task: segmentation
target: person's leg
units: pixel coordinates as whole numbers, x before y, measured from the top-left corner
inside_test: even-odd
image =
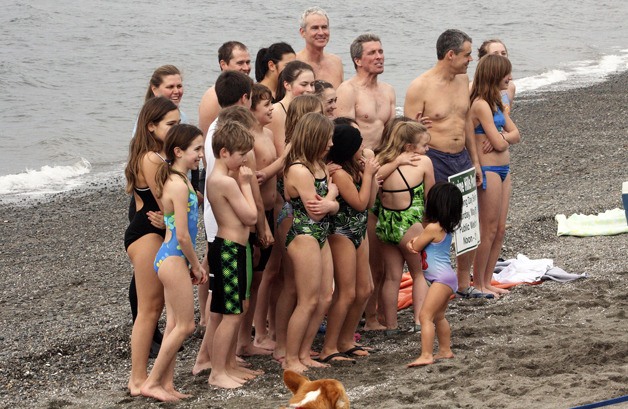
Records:
[[[378,306],[382,290],[383,283],[385,278],[383,260],[381,249],[382,244],[375,234],[375,230],[377,222],[377,217],[369,211],[368,215],[367,234],[369,246],[369,264],[374,288],[365,309],[365,321],[364,330],[368,331],[373,330],[383,330],[387,328],[378,319],[379,314],[382,310],[382,306]]]
[[[189,270],[185,260],[179,257],[168,257],[163,262],[160,268],[160,279],[164,286],[164,292],[167,303],[167,313],[168,319],[167,332],[151,372],[141,388],[142,395],[162,401],[175,401],[187,395],[180,394],[174,389],[173,382],[174,365],[177,352],[184,341],[194,330],[194,303],[192,283],[188,278]]]
[[[413,280],[412,289],[412,297],[414,317],[414,331],[420,325],[420,321],[419,317],[421,308],[428,290],[428,287],[422,272],[422,263],[420,254],[412,253],[406,247],[407,243],[415,237],[420,235],[423,231],[423,227],[420,223],[416,223],[407,230],[398,246],[408,267],[409,272]]]
[[[147,234],[134,242],[128,247],[127,252],[134,267],[138,305],[138,314],[134,323],[131,338],[131,373],[128,386],[131,395],[136,396],[140,394],[140,388],[148,376],[147,371],[148,360],[153,336],[164,305],[163,287],[157,276],[153,266],[155,257],[163,241],[158,234]]]
[[[203,284],[199,284],[197,287],[198,298],[199,304],[199,309],[200,317],[198,325],[199,327],[194,335],[202,338],[206,330],[207,322],[208,315],[205,313],[209,310],[206,307],[208,303],[209,293],[209,279]],[[207,257],[206,253],[202,260],[202,266],[209,274],[209,269]]]
[[[212,352],[215,333],[222,320],[223,315],[218,313],[214,313],[210,311],[210,302],[208,301],[206,308],[206,315],[208,319],[206,330],[201,343],[192,371],[192,375],[197,375],[204,371],[212,368],[211,354]]]
[[[350,307],[355,302],[356,282],[356,250],[354,245],[348,238],[336,234],[329,237],[329,242],[332,254],[334,278],[334,289],[332,302],[327,315],[327,324],[324,343],[320,355],[323,358],[335,353],[339,352],[338,340]]]
[[[355,344],[354,335],[366,306],[369,299],[373,293],[374,286],[368,260],[369,246],[368,239],[365,239],[357,249],[355,255],[356,272],[355,287],[355,300],[350,306],[338,339],[338,348],[340,352],[344,352],[354,348]],[[353,355],[368,355],[367,351],[353,353]]]
[[[270,258],[264,269],[258,291],[257,303],[255,309],[254,321],[255,329],[255,335],[254,346],[272,351],[275,346],[275,342],[270,338],[267,326],[267,318],[269,315],[269,308],[272,301],[271,297],[272,287],[277,278],[281,260],[281,253],[280,246],[283,244],[278,244],[272,247]]]
[[[497,232],[497,228],[500,217],[500,210],[502,202],[502,184],[500,176],[494,172],[485,172],[486,185],[486,189],[478,189],[478,199],[480,231],[481,242],[476,251],[474,262],[474,286],[482,292],[491,293],[496,294],[489,289],[490,281],[487,284],[487,274],[486,274],[489,256]]]
[[[318,242],[312,236],[298,235],[290,244],[287,250],[287,254],[292,263],[297,295],[297,305],[288,322],[285,359],[282,368],[293,370],[299,374],[308,368],[299,360],[299,354],[310,322],[318,305],[320,294],[319,294],[322,278],[322,259]]]
[[[208,381],[209,384],[217,387],[231,389],[240,387],[243,384],[238,380],[231,377],[228,372],[229,366],[229,360],[235,355],[232,351],[236,342],[237,334],[241,321],[241,314],[225,314],[217,328],[214,337],[211,356],[212,356],[212,369]]]
[[[450,297],[452,293],[452,289],[448,286],[438,282],[434,282],[430,287],[420,313],[421,329],[421,354],[417,359],[406,366],[411,367],[432,364],[434,361],[433,349],[434,351],[434,340],[436,332],[435,322],[436,318],[443,316],[445,310]]]
[[[292,218],[285,218],[278,227],[276,240],[277,244],[281,251],[281,256],[280,273],[283,284],[276,306],[275,325],[275,338],[276,344],[273,352],[273,356],[276,360],[280,361],[284,359],[286,352],[286,348],[288,323],[295,307],[297,296],[293,267],[290,259],[287,255],[285,244],[287,233],[292,224]]]
[[[398,247],[388,244],[382,244],[381,248],[384,262],[385,279],[382,288],[382,293],[383,307],[387,329],[397,329],[398,325],[397,323],[398,297],[401,279],[403,271],[404,259]]]
[[[253,323],[258,297],[258,291],[262,278],[263,271],[253,271],[253,279],[251,287],[250,299],[248,301],[249,306],[242,319],[242,324],[239,330],[236,354],[240,356],[261,355],[270,355],[272,351],[254,346],[253,344],[252,333]]]
[[[485,283],[490,291],[499,294],[505,294],[510,292],[507,290],[496,287],[491,284],[494,269],[501,252],[505,234],[506,224],[512,187],[510,174],[509,173],[501,185],[501,202],[500,213],[496,232],[491,249],[490,250],[485,272]]]

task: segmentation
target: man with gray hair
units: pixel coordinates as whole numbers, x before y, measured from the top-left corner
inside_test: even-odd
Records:
[[[394,89],[391,85],[378,81],[378,77],[384,70],[384,52],[379,37],[373,34],[362,34],[353,41],[350,47],[350,52],[353,64],[356,70],[356,75],[339,86],[337,90],[337,116],[342,116],[354,118],[358,124],[366,147],[373,149],[379,144],[385,124],[395,116],[396,97]]]
[[[448,177],[473,167],[476,169],[476,184],[481,185],[482,175],[474,141],[473,125],[468,116],[470,106],[469,95],[469,81],[466,68],[472,59],[472,39],[461,30],[449,29],[440,35],[436,43],[437,59],[435,66],[415,79],[407,89],[404,108],[404,115],[412,118],[423,119],[429,118],[431,122],[429,149],[427,154],[432,160],[436,182],[447,181]],[[457,257],[458,296],[464,298],[489,298],[489,295],[481,292],[470,285],[470,267],[476,251],[470,251]]]
[[[320,79],[328,81],[336,88],[343,82],[343,67],[341,59],[337,56],[333,54],[324,52],[324,48],[328,44],[330,36],[329,23],[329,19],[325,10],[318,7],[312,7],[305,10],[301,16],[300,21],[300,35],[305,39],[305,48],[300,51],[296,54],[296,59],[307,63],[313,67],[316,79]]]

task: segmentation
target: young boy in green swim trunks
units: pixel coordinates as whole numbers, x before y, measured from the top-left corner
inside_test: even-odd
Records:
[[[212,370],[208,380],[209,384],[223,388],[239,388],[251,374],[236,365],[235,358],[236,338],[241,319],[247,308],[246,294],[251,273],[251,262],[250,251],[247,247],[250,227],[257,223],[257,209],[251,186],[256,181],[253,176],[253,172],[246,164],[247,153],[253,148],[254,140],[250,132],[241,125],[233,121],[226,121],[213,133],[212,148],[216,161],[212,172],[208,177],[207,185],[213,187],[206,192],[217,222],[218,230],[214,245],[210,247],[208,258],[211,271],[215,272],[211,286],[212,290],[211,312],[222,314],[222,319],[215,331],[212,347]]]

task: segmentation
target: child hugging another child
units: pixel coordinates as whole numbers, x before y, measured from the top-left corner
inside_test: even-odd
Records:
[[[165,240],[155,258],[154,269],[163,285],[167,315],[166,328],[160,350],[150,375],[141,387],[141,394],[162,401],[175,401],[189,397],[175,390],[173,380],[177,352],[185,339],[195,331],[193,285],[207,282],[207,275],[201,266],[194,250],[198,228],[198,200],[195,191],[186,175],[190,170],[197,169],[203,154],[203,134],[196,126],[182,124],[173,126],[168,132],[165,139],[165,150],[167,163],[162,163],[156,175],[156,193],[163,206],[165,224],[167,228]]]
[[[449,324],[445,317],[448,302],[451,296],[458,288],[457,276],[451,265],[450,252],[453,230],[460,224],[463,203],[462,194],[456,186],[447,182],[440,182],[434,185],[427,196],[423,225],[424,229],[420,235],[413,238],[407,245],[408,250],[414,253],[421,253],[421,258],[425,279],[431,284],[420,312],[421,332],[421,355],[406,367],[412,367],[432,364],[435,360],[453,358],[454,356],[451,350],[451,334]],[[438,338],[439,346],[438,354],[433,355],[435,334]]]
[[[420,261],[407,250],[405,245],[410,239],[421,232],[424,208],[424,196],[434,184],[434,172],[431,160],[426,155],[430,136],[426,127],[415,121],[402,121],[394,126],[389,142],[377,157],[381,167],[378,173],[385,179],[381,187],[376,230],[377,237],[381,242],[381,251],[384,262],[385,279],[382,288],[382,300],[387,330],[385,335],[393,335],[399,332],[397,321],[397,311],[399,290],[405,261],[413,280],[412,297],[414,312],[414,323],[412,330],[417,333],[420,329],[419,314],[427,289],[427,285],[423,277]],[[397,159],[404,153],[421,155],[421,160],[412,164],[399,164]]]
[[[323,159],[332,145],[333,124],[329,119],[318,113],[307,113],[297,122],[291,141],[291,148],[286,160],[286,166],[284,171],[285,193],[293,207],[293,221],[286,238],[287,255],[291,261],[294,273],[297,293],[297,305],[289,320],[287,333],[286,352],[283,367],[300,373],[306,370],[308,366],[327,366],[312,359],[310,353],[312,343],[324,316],[331,302],[333,279],[333,269],[331,253],[327,240],[331,227],[330,215],[335,214],[339,208],[336,198],[338,191],[328,175]]]
[[[251,253],[248,244],[250,228],[257,223],[257,209],[251,186],[255,182],[252,170],[245,165],[247,153],[253,149],[254,141],[250,132],[241,125],[233,121],[226,121],[213,133],[212,148],[216,161],[212,172],[208,177],[208,185],[212,186],[207,195],[217,220],[218,230],[214,245],[210,246],[208,257],[210,269],[214,273],[211,312],[222,314],[222,318],[215,331],[212,348],[212,370],[208,380],[209,384],[224,388],[236,388],[241,386],[251,374],[236,365],[235,352],[238,331],[242,317],[247,308],[246,301],[252,274]]]

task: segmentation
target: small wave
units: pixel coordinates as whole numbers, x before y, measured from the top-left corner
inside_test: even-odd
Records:
[[[575,88],[589,85],[604,80],[608,75],[628,70],[628,50],[620,50],[620,54],[603,56],[598,60],[588,60],[573,62],[560,69],[555,69],[536,75],[515,80],[518,92],[530,92],[540,90],[550,90]]]
[[[88,174],[91,170],[91,163],[82,157],[81,160],[72,165],[62,166],[44,166],[39,170],[32,170],[28,169],[24,172],[18,174],[6,175],[0,177],[0,195],[31,194],[43,194],[63,192],[80,186],[83,182],[79,177],[83,175]]]

